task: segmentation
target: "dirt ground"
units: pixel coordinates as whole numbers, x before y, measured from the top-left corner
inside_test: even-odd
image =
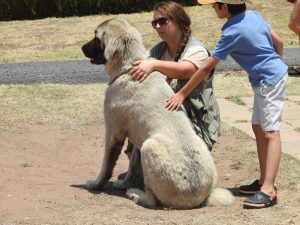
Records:
[[[230,207],[206,207],[189,210],[174,210],[162,208],[150,209],[137,205],[126,197],[123,191],[108,190],[104,192],[92,193],[82,188],[87,179],[95,179],[99,171],[104,145],[104,127],[96,117],[94,122],[90,123],[79,129],[67,128],[57,124],[53,125],[37,123],[27,124],[19,124],[21,131],[0,132],[0,224],[4,225],[15,224],[154,224],[207,224],[211,225],[258,224],[300,224],[300,208],[299,161],[285,155],[282,160],[280,172],[278,177],[279,203],[275,207],[259,210],[248,210],[242,208],[243,196],[236,196],[236,202]],[[221,136],[213,152],[219,173],[219,186],[229,188],[235,193],[235,187],[243,183],[253,181],[258,173],[258,165],[256,157],[254,140],[227,129]],[[128,161],[125,154],[121,154],[112,181],[119,174],[126,171]]]

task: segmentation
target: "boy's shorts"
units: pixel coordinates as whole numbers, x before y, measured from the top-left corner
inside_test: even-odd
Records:
[[[269,86],[266,84],[264,84],[260,87],[253,87],[254,95],[253,111],[252,118],[252,125],[260,125],[263,131],[275,131],[280,129],[281,115],[283,107],[286,88],[287,88],[287,80],[288,76],[286,75],[274,86]]]

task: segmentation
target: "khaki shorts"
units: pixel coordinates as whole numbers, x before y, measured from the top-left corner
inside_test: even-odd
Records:
[[[287,86],[287,81],[288,75],[286,75],[274,86],[269,86],[266,84],[264,84],[260,87],[253,87],[254,95],[253,111],[252,118],[252,125],[260,125],[263,131],[275,131],[280,129],[281,116],[284,102],[285,93]]]

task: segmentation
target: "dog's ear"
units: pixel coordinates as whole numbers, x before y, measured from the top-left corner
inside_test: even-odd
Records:
[[[130,43],[133,41],[131,36],[129,35],[121,35],[117,37],[109,39],[105,49],[105,53],[104,54],[106,59],[109,60],[115,57],[119,57],[123,58],[126,52],[128,47],[130,47]]]

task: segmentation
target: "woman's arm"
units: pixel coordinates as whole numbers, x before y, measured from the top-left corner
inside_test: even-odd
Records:
[[[131,76],[132,74],[132,79],[139,80],[144,80],[150,73],[154,71],[158,71],[165,75],[167,77],[173,79],[188,79],[196,72],[197,68],[194,64],[188,61],[175,62],[152,59],[147,59],[149,60],[139,60],[133,63],[133,67],[130,72]]]
[[[205,79],[206,75],[210,73],[216,66],[216,65],[221,61],[212,57],[209,57],[207,61],[195,72],[185,86],[178,92],[172,96],[167,100],[166,107],[169,110],[174,110],[174,109],[178,110],[186,97],[191,93],[194,88],[198,85]]]

